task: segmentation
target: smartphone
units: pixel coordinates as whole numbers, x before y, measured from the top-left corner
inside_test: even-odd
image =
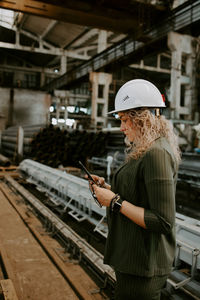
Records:
[[[88,176],[88,179],[93,182],[93,183],[98,185],[94,180],[91,175],[87,169],[82,163],[80,160],[79,163],[80,165],[84,171]],[[92,195],[95,201],[99,207],[102,207],[101,202],[100,204],[97,198],[96,195],[93,190],[92,188]]]
[[[80,160],[79,163],[82,168],[88,176],[89,180],[91,180],[93,183],[98,185],[94,180],[89,172],[86,168],[82,163]]]

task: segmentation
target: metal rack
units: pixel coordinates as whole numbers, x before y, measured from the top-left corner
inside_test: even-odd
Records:
[[[95,226],[94,231],[98,231],[102,235],[106,237],[107,235],[107,224],[104,223],[104,219],[106,216],[106,211],[105,207],[101,208],[97,206],[90,192],[87,180],[75,176],[39,163],[32,160],[26,159],[21,162],[19,166],[20,171],[24,173],[28,177],[27,181],[36,184],[39,189],[47,194],[50,200],[54,206],[54,208],[58,207],[59,211],[65,212],[68,208],[68,212],[76,221],[81,222],[87,220]]]

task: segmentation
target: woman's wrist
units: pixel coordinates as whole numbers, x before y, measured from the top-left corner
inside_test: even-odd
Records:
[[[116,213],[120,212],[123,200],[121,198],[119,194],[115,194],[113,198],[111,199],[109,207],[111,211]]]

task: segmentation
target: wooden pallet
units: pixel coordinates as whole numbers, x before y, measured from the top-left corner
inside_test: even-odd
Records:
[[[12,165],[7,167],[3,166],[0,166],[0,178],[2,178],[7,175],[9,175],[15,178],[19,177],[18,168],[17,166]]]

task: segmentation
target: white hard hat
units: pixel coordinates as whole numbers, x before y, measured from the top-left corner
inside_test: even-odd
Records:
[[[165,104],[162,96],[160,92],[156,86],[150,82],[146,80],[140,79],[134,79],[136,80],[131,80],[125,83],[119,90],[116,95],[115,100],[115,110],[108,112],[109,114],[136,108],[144,107],[151,108],[161,108],[165,107]]]

